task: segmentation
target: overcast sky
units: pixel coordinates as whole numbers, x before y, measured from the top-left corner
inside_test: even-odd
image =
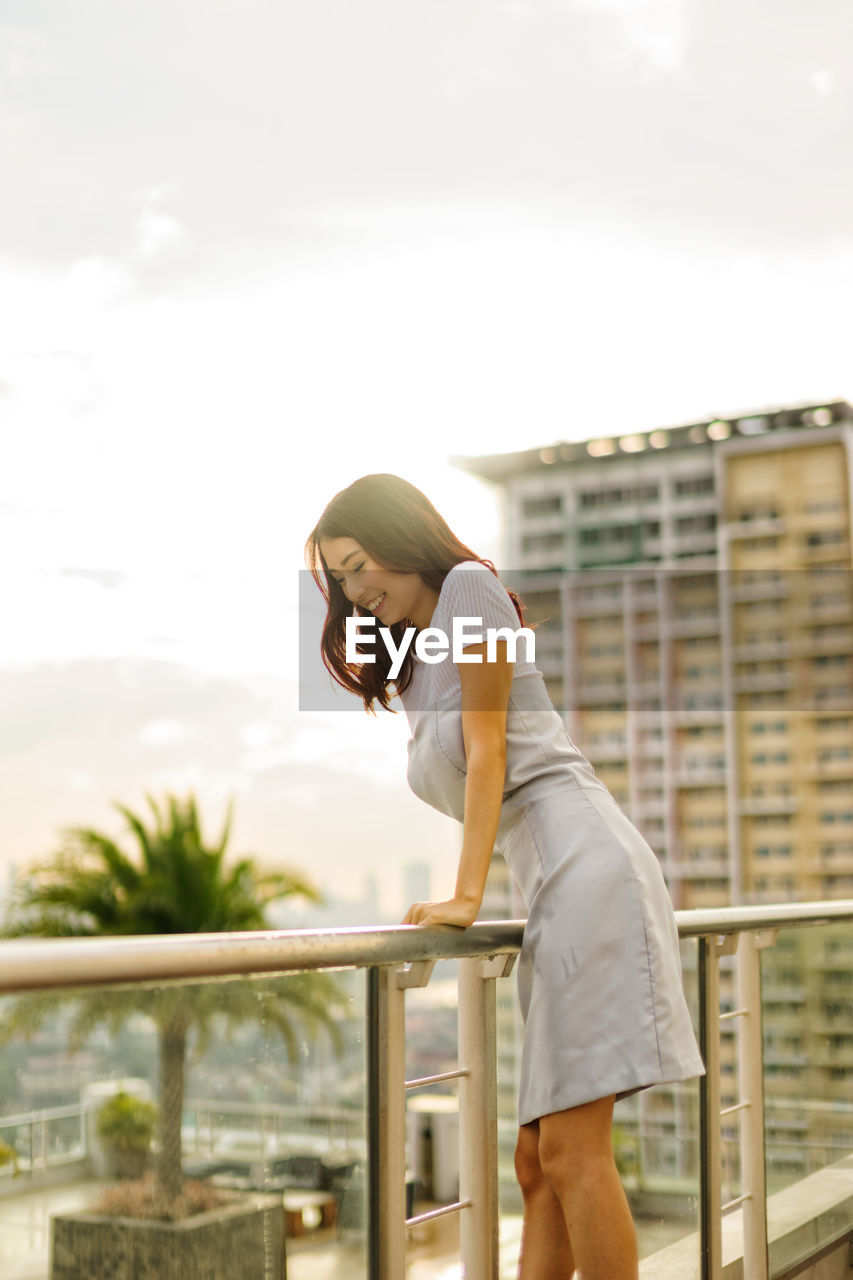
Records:
[[[239,791],[237,836],[273,859],[294,848],[323,882],[356,885],[362,872],[429,854],[440,876],[451,876],[456,831],[404,793],[404,728],[351,715],[299,716],[294,679],[296,579],[304,538],[330,494],[366,470],[395,470],[424,487],[472,546],[499,555],[497,502],[479,483],[449,466],[448,456],[513,449],[783,403],[849,395],[853,266],[853,9],[843,0],[473,0],[73,0],[0,0],[0,552],[4,577],[0,688],[9,700],[0,749],[0,865],[43,852],[66,821],[108,822],[110,798],[134,805],[148,788],[196,786],[216,825],[227,793]],[[345,795],[353,848],[341,863],[339,817],[304,782],[310,772],[323,795]]]

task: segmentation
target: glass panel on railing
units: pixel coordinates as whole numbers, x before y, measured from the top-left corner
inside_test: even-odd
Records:
[[[458,1082],[454,1079],[407,1091],[407,1193],[409,1216],[423,1214],[459,1200],[458,1107]],[[517,1088],[520,1036],[514,971],[511,976],[496,981],[498,1180],[500,1207],[500,1277],[516,1276],[521,1228],[521,1203],[514,1171],[514,1151],[517,1132]],[[438,962],[426,987],[408,989],[406,995],[406,1078],[411,1081],[455,1071],[459,1064],[458,1033],[458,961]],[[414,1280],[441,1275],[449,1280],[460,1275],[459,1244],[459,1214],[453,1213],[414,1226],[407,1231],[407,1274]]]
[[[741,1215],[737,1203],[743,1192],[741,1169],[741,1141],[740,1137],[741,1113],[738,1109],[741,1099],[738,1068],[741,1021],[738,1008],[736,956],[723,954],[719,959],[720,1057],[719,1099],[721,1112],[720,1125],[720,1200],[726,1231],[742,1236]]]
[[[182,1280],[191,1273],[230,1280],[284,1277],[306,1280],[319,1274],[358,1280],[367,1274],[365,1009],[363,972],[351,971],[256,980],[68,993],[55,997],[4,998],[0,1016],[9,1036],[0,1050],[0,1274],[7,1280],[108,1275],[120,1280],[143,1273]]]
[[[407,1091],[406,1217],[428,1213],[459,1200],[459,1081],[453,1078]],[[425,987],[412,987],[406,993],[406,1079],[410,1082],[457,1071],[459,1064],[458,1039],[458,961],[450,960],[437,962]],[[407,1231],[406,1252],[408,1272],[418,1277],[435,1269],[459,1267],[459,1217],[455,1212],[414,1226]]]
[[[847,924],[781,930],[775,944],[762,952],[762,979],[767,1196],[771,1275],[775,1277],[829,1245],[849,1224],[849,1205],[853,1197],[853,929]],[[846,1259],[847,1244],[839,1244],[838,1249]]]
[[[515,1173],[515,1149],[518,1132],[518,1090],[520,1077],[522,1034],[517,992],[517,961],[511,976],[496,983],[497,1099],[498,1157],[498,1187],[500,1222],[500,1280],[513,1280],[517,1273],[522,1224],[522,1201]]]
[[[660,1269],[686,1280],[698,1280],[700,1269],[699,1214],[700,1158],[699,1121],[699,1080],[693,1080],[646,1089],[616,1104],[614,1119],[614,1145],[618,1165],[635,1221],[642,1277],[655,1277]],[[694,1025],[698,1029],[698,969],[696,940],[681,942],[683,982]]]

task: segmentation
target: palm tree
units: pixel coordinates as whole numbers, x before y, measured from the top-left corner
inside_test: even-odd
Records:
[[[126,819],[136,843],[135,856],[124,852],[113,839],[89,827],[68,829],[63,847],[51,862],[35,868],[18,890],[2,933],[6,936],[107,936],[256,930],[270,927],[264,911],[270,903],[295,894],[317,902],[319,893],[296,871],[263,872],[250,856],[225,866],[225,853],[230,834],[232,810],[230,804],[221,836],[212,847],[205,845],[194,795],[182,801],[169,793],[162,811],[151,796],[145,796],[154,818],[147,823],[127,807],[114,805]],[[116,1030],[131,1012],[145,1012],[155,1021],[158,1039],[159,1152],[156,1169],[157,1189],[169,1205],[181,1192],[181,1127],[188,1034],[195,1028],[203,1044],[218,1017],[232,1025],[251,1020],[266,1020],[283,1038],[292,1061],[299,1047],[295,1023],[311,1031],[324,1027],[338,1048],[344,1000],[336,981],[326,973],[313,973],[258,983],[231,982],[120,991],[92,991],[77,996],[71,1037],[79,1042],[99,1023]],[[50,998],[26,996],[16,1000],[0,1041],[16,1030],[28,1034],[37,1028],[52,1009],[67,1003],[67,994]]]

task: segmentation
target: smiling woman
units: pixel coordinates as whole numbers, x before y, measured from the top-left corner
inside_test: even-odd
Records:
[[[421,630],[429,626],[446,576],[455,565],[475,561],[494,571],[490,562],[480,558],[458,538],[421,490],[392,474],[367,475],[341,492],[325,511],[306,543],[306,561],[328,604],[321,640],[321,651],[325,665],[339,685],[361,696],[368,712],[376,701],[386,710],[394,693],[402,693],[410,684],[415,667],[409,653],[390,688],[391,653],[377,654],[377,662],[354,666],[346,654],[345,617],[373,615],[388,629],[398,650],[408,623]],[[514,599],[517,621],[522,621],[521,605]]]
[[[672,910],[657,857],[619,808],[565,731],[533,662],[517,661],[507,642],[461,644],[451,661],[430,662],[410,643],[397,667],[392,664],[409,632],[446,634],[473,620],[506,636],[522,616],[521,603],[502,586],[493,568],[460,542],[421,491],[393,475],[363,476],[331,500],[306,543],[307,562],[328,604],[321,645],[325,665],[338,682],[361,696],[368,711],[399,696],[410,724],[408,781],[423,801],[462,822],[462,842],[453,896],[442,901],[411,904],[404,924],[469,926],[480,909],[493,848],[502,851],[529,909],[518,975],[524,1030],[516,1165],[525,1206],[521,1280],[580,1271],[585,1280],[637,1280],[637,1248],[631,1217],[614,1162],[611,1135],[614,1100],[655,1084],[687,1079],[703,1071],[681,985],[678,939]],[[391,635],[384,651],[347,650],[347,633],[380,623]]]

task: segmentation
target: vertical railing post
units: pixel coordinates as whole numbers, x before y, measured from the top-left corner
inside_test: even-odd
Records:
[[[737,954],[737,999],[740,1015],[738,1030],[738,1067],[740,1099],[743,1105],[740,1116],[741,1174],[743,1201],[744,1274],[752,1280],[767,1280],[769,1273],[767,1237],[762,1016],[760,950],[775,941],[775,931],[764,933],[745,932],[740,935]]]
[[[406,1140],[405,1121],[405,993],[398,981],[398,967],[385,965],[368,970],[368,1207],[369,1273],[372,1280],[399,1280],[405,1276],[406,1212],[405,1181]]]
[[[700,1047],[706,1070],[700,1081],[700,1214],[701,1280],[722,1280],[721,1174],[719,974],[720,943],[716,936],[699,937],[698,975],[699,979]]]
[[[473,957],[459,960],[458,1014],[460,1066],[464,1072],[459,1081],[459,1141],[460,1201],[470,1202],[462,1212],[460,1222],[460,1250],[464,1280],[497,1280],[499,1231],[498,1214],[497,1066],[496,1003],[495,979],[510,973],[515,957],[505,955],[487,959]]]

